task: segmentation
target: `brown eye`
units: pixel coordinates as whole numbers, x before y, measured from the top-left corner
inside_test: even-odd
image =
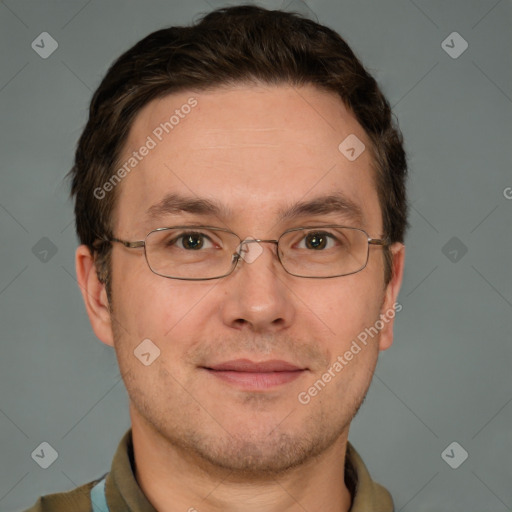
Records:
[[[206,235],[202,233],[198,232],[185,232],[168,240],[165,245],[189,251],[198,251],[202,249],[209,249],[213,247],[213,243],[210,238]]]
[[[193,234],[188,234],[180,237],[182,241],[182,245],[185,249],[189,249],[196,250],[203,248],[204,242],[203,235]]]
[[[310,233],[305,238],[306,247],[309,249],[324,249],[327,244],[327,240],[325,234],[321,233]]]
[[[337,238],[332,234],[324,231],[320,231],[316,232],[313,231],[306,234],[299,243],[298,246],[299,249],[308,249],[314,251],[322,251],[325,249],[332,249],[336,246]]]

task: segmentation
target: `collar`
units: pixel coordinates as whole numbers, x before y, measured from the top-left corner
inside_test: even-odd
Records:
[[[105,491],[110,512],[128,511],[133,512],[157,512],[142,492],[135,478],[134,471],[134,457],[131,427],[121,439],[113,460],[111,470],[106,479]],[[352,496],[352,505],[349,512],[394,512],[392,497],[386,489],[372,480],[368,471],[363,461],[352,445],[348,441],[345,462],[345,482]]]

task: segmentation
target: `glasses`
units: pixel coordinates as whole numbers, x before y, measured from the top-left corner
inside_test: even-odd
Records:
[[[234,233],[224,228],[205,226],[179,226],[160,228],[153,230],[147,234],[144,240],[136,241],[127,241],[116,238],[105,238],[104,242],[118,242],[130,249],[144,247],[146,261],[152,272],[165,278],[187,280],[208,280],[222,278],[231,275],[241,258],[250,263],[260,255],[263,249],[259,246],[252,248],[248,244],[272,243],[276,245],[277,256],[285,271],[293,276],[305,278],[335,278],[356,273],[364,269],[368,263],[370,245],[387,246],[391,243],[388,239],[371,238],[363,229],[336,225],[292,228],[286,231],[276,240],[268,240],[248,238],[244,240]]]

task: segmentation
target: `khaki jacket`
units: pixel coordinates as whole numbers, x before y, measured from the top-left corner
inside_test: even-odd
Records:
[[[133,448],[130,428],[123,437],[114,456],[110,472],[106,478],[105,491],[109,512],[157,512],[144,495],[138,485],[133,472]],[[351,444],[348,442],[345,466],[345,482],[352,495],[352,505],[349,512],[394,512],[393,500],[387,490],[372,480],[367,469],[362,460]],[[40,497],[34,506],[24,512],[91,512],[91,504],[90,493],[91,489],[101,478],[67,492],[52,494]]]

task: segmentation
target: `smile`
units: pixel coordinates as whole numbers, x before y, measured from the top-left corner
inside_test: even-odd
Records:
[[[246,359],[241,359],[222,363],[211,367],[203,367],[210,375],[223,381],[228,384],[232,385],[247,391],[259,391],[269,389],[292,382],[307,372],[307,369],[298,367],[288,362],[276,360],[256,363]]]

